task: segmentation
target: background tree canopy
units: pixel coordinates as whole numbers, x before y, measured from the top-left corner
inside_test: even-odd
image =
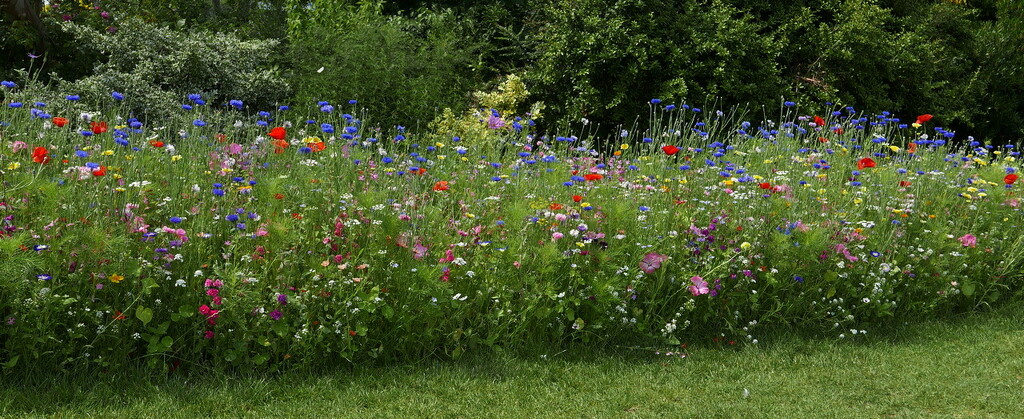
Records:
[[[6,80],[18,77],[14,70],[32,67],[41,81],[76,81],[119,69],[107,62],[112,52],[101,52],[69,24],[89,28],[99,34],[139,28],[132,20],[185,33],[223,33],[238,42],[268,39],[266,57],[257,63],[287,83],[282,89],[292,102],[359,100],[373,118],[395,124],[426,124],[445,108],[462,109],[474,106],[471,92],[492,87],[506,74],[520,74],[532,93],[531,100],[547,104],[543,125],[549,128],[586,118],[608,128],[629,123],[648,111],[646,101],[657,96],[669,102],[703,104],[712,100],[725,106],[775,107],[783,97],[809,105],[830,102],[873,112],[887,110],[904,117],[932,113],[940,124],[967,135],[999,141],[1017,140],[1024,132],[1024,77],[1024,5],[1014,0],[668,0],[500,0],[486,4],[463,0],[422,1],[226,0],[131,0],[118,2],[32,2],[41,9],[42,26],[7,7],[0,17],[0,57],[0,73]],[[272,95],[253,93],[257,104]],[[195,87],[207,81],[200,78],[186,83]],[[29,58],[43,46],[45,57]],[[175,93],[181,86],[158,86]],[[202,54],[181,50],[182,56]]]

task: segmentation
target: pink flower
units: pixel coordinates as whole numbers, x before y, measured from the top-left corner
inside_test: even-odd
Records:
[[[643,259],[639,264],[640,269],[645,273],[650,274],[660,268],[662,263],[668,259],[668,256],[659,254],[653,252],[645,255]]]
[[[845,258],[851,262],[855,262],[859,260],[857,257],[853,256],[844,244],[840,243],[835,246],[835,251],[842,254]]]
[[[443,257],[439,259],[439,263],[448,263],[453,262],[455,258],[452,249],[448,249],[445,253],[444,257]]]
[[[696,296],[707,294],[710,292],[708,284],[702,277],[698,276],[692,276],[691,281],[694,285],[687,287],[694,296]]]
[[[206,339],[210,339],[214,338],[214,332],[212,331],[206,331],[204,334],[204,338]]]
[[[563,238],[564,236],[562,233],[558,232],[554,232],[552,235],[552,240],[557,240]]]
[[[977,244],[977,239],[974,235],[970,234],[966,234],[958,239],[964,247],[969,247],[974,248]]]
[[[421,259],[427,255],[429,249],[421,244],[416,243],[413,248],[413,257],[417,260]]]
[[[242,150],[242,146],[236,143],[232,143],[227,146],[227,150],[229,154],[240,154]]]
[[[210,307],[204,304],[199,307],[199,312],[204,315],[209,315],[211,312],[212,311]]]
[[[20,151],[21,150],[26,149],[29,147],[28,146],[25,142],[21,141],[15,141],[10,144],[10,145],[12,152],[16,153]]]

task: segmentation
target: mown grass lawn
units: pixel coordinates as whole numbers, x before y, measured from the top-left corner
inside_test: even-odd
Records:
[[[761,347],[725,348],[695,344],[685,359],[626,349],[597,350],[581,348],[545,356],[494,354],[472,356],[456,361],[431,361],[388,367],[347,367],[334,371],[306,372],[272,376],[203,374],[165,378],[112,377],[5,377],[0,395],[0,415],[163,417],[238,416],[284,417],[301,416],[531,417],[542,416],[765,416],[784,417],[919,416],[1019,416],[1024,405],[1024,306],[1018,303],[993,312],[900,325],[854,342],[810,338],[791,331],[774,333]]]

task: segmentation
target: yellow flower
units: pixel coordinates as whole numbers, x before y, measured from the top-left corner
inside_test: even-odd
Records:
[[[627,150],[629,148],[629,144],[621,144],[620,147],[621,150]]]
[[[102,155],[107,156],[113,155],[114,153],[114,151],[112,150],[106,150],[102,152]]]
[[[171,157],[172,162],[173,161],[177,161],[182,159],[182,156],[180,155],[175,155]]]
[[[751,243],[747,242],[743,242],[740,246],[741,249],[746,250],[750,249],[752,247]]]
[[[15,170],[19,168],[20,167],[20,163],[18,162],[12,162],[7,166],[7,170]]]
[[[900,147],[891,145],[890,147],[889,145],[890,150],[894,152],[898,152],[902,150],[901,149]]]
[[[113,274],[109,276],[109,280],[113,283],[118,283],[125,279],[123,275]]]

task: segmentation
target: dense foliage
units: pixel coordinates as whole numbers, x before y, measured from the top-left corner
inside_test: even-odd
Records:
[[[469,94],[514,73],[522,76],[535,96],[530,100],[548,103],[549,118],[541,124],[553,129],[584,117],[613,132],[616,125],[630,125],[647,110],[637,104],[650,96],[698,104],[711,102],[737,104],[754,110],[776,102],[780,97],[888,110],[904,116],[930,113],[950,129],[998,141],[1014,141],[1024,132],[1021,70],[1024,66],[1024,8],[1017,1],[891,0],[761,1],[717,0],[627,0],[567,2],[559,0],[505,0],[486,5],[465,1],[322,1],[178,0],[164,1],[134,0],[115,3],[53,2],[41,12],[50,44],[46,57],[30,61],[26,56],[38,47],[35,29],[28,21],[0,26],[0,47],[11,60],[0,68],[6,79],[15,79],[14,69],[44,65],[40,77],[45,81],[53,74],[72,82],[95,74],[94,65],[107,59],[94,43],[69,33],[61,23],[67,20],[103,33],[139,29],[124,28],[120,21],[138,19],[181,32],[212,30],[247,39],[272,39],[281,45],[253,72],[279,68],[298,101],[359,99],[371,114],[405,124],[425,124],[447,108],[459,111],[472,104]]]

